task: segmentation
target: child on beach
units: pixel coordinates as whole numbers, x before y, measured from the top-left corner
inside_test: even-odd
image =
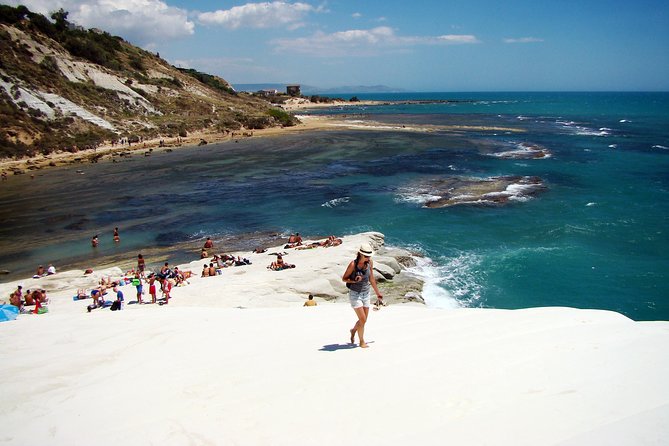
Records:
[[[139,304],[142,304],[142,298],[143,288],[141,279],[139,274],[137,273],[132,281],[132,285],[136,287],[137,291],[137,300]]]
[[[156,293],[155,276],[150,276],[149,281],[149,292],[150,294],[152,299],[152,303],[155,304],[157,300],[156,297]]]
[[[172,290],[172,285],[169,279],[163,279],[162,289],[164,298],[165,300],[164,304],[168,304],[169,303],[171,288]]]

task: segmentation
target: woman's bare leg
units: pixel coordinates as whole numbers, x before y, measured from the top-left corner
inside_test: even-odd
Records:
[[[370,308],[360,307],[354,309],[359,320],[355,323],[354,332],[352,329],[352,340],[356,330],[358,334],[360,344],[359,344],[361,348],[367,348],[368,346],[364,340],[364,329],[369,309]]]

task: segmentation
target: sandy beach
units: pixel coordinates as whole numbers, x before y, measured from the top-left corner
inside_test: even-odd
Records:
[[[346,265],[363,241],[373,242],[376,253],[382,250],[380,234],[368,233],[346,237],[341,246],[300,251],[278,247],[261,254],[245,254],[253,265],[226,268],[216,277],[193,277],[187,286],[174,288],[169,306],[131,304],[136,292],[130,284],[121,287],[127,301],[124,311],[99,309],[87,314],[85,307],[91,300],[72,301],[75,288],[93,286],[98,277],[124,275],[117,267],[84,276],[81,271],[62,272],[48,278],[23,280],[24,287],[42,286],[49,290],[50,312],[42,315],[20,315],[16,321],[0,323],[0,370],[6,384],[0,406],[3,423],[2,442],[9,445],[139,444],[299,444],[443,444],[558,445],[665,444],[669,439],[668,322],[635,322],[614,312],[560,308],[538,308],[514,311],[458,308],[437,311],[420,304],[393,304],[371,312],[367,327],[368,350],[349,343],[348,330],[356,320],[340,278]],[[284,259],[297,267],[273,272],[266,268],[278,250],[288,252]],[[317,295],[318,307],[302,307],[309,291]],[[179,266],[199,274],[201,259]],[[4,296],[18,283],[0,284]]]

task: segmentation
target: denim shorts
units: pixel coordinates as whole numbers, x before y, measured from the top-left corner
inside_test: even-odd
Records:
[[[357,308],[364,307],[369,308],[371,303],[370,295],[369,294],[369,290],[361,292],[357,292],[353,290],[349,290],[349,297],[352,308]]]

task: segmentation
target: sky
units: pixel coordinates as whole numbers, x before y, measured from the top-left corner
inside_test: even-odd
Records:
[[[248,3],[234,1],[138,0],[21,0],[3,2],[12,5],[23,4],[33,11],[46,14],[62,7],[69,12],[69,20],[88,28],[97,27],[161,56],[173,65],[218,75],[232,83],[294,83],[325,88],[356,85],[382,85],[413,91],[669,91],[669,0],[417,0],[413,1],[375,0],[276,1]]]

